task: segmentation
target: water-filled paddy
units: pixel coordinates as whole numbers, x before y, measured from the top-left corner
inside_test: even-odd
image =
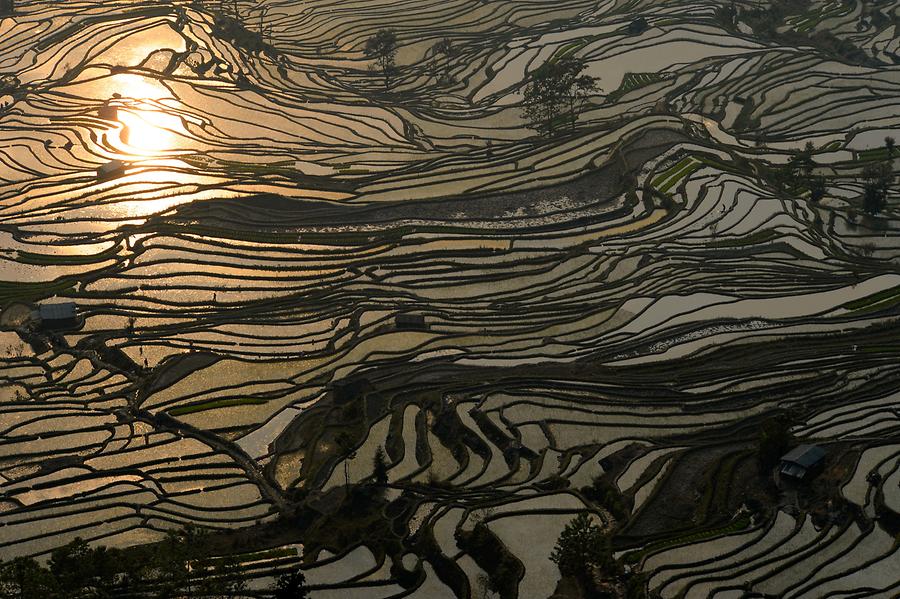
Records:
[[[522,569],[503,596],[550,596],[560,576],[549,555],[563,526],[581,509],[616,531],[613,549],[644,577],[638,586],[666,597],[734,596],[745,579],[758,592],[797,597],[871,589],[886,596],[896,593],[896,549],[886,515],[900,511],[896,449],[898,272],[897,189],[877,216],[863,210],[864,168],[895,159],[884,140],[899,131],[897,37],[886,8],[814,2],[766,34],[748,5],[731,22],[710,3],[451,1],[237,1],[239,35],[222,25],[219,3],[31,2],[0,18],[0,404],[0,557],[43,556],[77,536],[117,548],[149,543],[190,522],[212,530],[248,564],[248,588],[262,590],[301,563],[316,597],[480,596],[480,574],[498,582],[497,569],[458,533],[479,523]],[[774,414],[788,415],[795,440],[823,444],[831,456],[820,486],[792,512],[756,493],[762,486],[751,456],[760,426]],[[572,129],[539,138],[522,113],[525,83],[540,66],[570,56],[600,80]],[[367,39],[384,26],[398,32],[397,71],[387,85],[362,52]],[[56,335],[33,325],[37,303],[76,302],[78,321]],[[746,523],[740,505],[750,496],[764,506]],[[792,166],[811,142],[809,173]],[[386,484],[376,483],[375,454],[383,454]],[[811,176],[823,176],[821,199],[812,199]],[[598,478],[623,505],[591,488]],[[442,56],[434,45],[446,37],[453,50]],[[826,32],[845,46],[824,47]],[[836,516],[820,520],[826,499]]]

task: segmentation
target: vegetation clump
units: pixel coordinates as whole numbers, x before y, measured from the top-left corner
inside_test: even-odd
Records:
[[[277,579],[273,595],[273,599],[306,599],[309,595],[305,584],[306,582],[305,577],[302,572],[294,570],[283,574]]]
[[[848,62],[866,66],[874,66],[878,63],[861,48],[845,37],[840,37],[827,30],[816,30],[800,27],[784,27],[789,17],[807,14],[813,5],[809,0],[777,0],[764,7],[760,6],[735,13],[734,17],[730,14],[734,9],[720,10],[718,14],[720,21],[727,25],[729,18],[746,22],[758,36],[788,45],[798,45],[809,44],[824,52],[835,55]]]
[[[213,29],[214,34],[221,38],[229,41],[239,48],[250,54],[265,54],[274,58],[277,54],[277,50],[265,41],[263,33],[259,31],[255,31],[247,27],[240,18],[220,13],[214,15]]]
[[[617,573],[617,565],[612,555],[612,550],[609,536],[606,531],[594,522],[588,512],[581,512],[564,527],[549,558],[558,566],[563,577],[572,577],[577,581],[582,590],[590,596],[596,596],[603,587],[608,588],[614,580]]]
[[[611,553],[608,542],[600,526],[594,523],[587,512],[581,512],[570,522],[564,528],[550,557],[551,561],[555,562],[563,575],[589,579],[594,568],[602,566],[608,566],[611,558]]]
[[[442,84],[454,83],[455,79],[451,70],[452,64],[452,59],[459,51],[450,38],[445,37],[432,46],[432,52],[434,56],[432,65],[434,70],[439,73],[439,77],[438,82]]]
[[[21,88],[21,83],[19,78],[14,75],[7,74],[5,75],[0,75],[0,95],[12,94]]]
[[[54,550],[47,564],[42,565],[32,558],[18,558],[0,565],[0,597],[22,599],[140,596],[169,597],[237,597],[245,590],[246,584],[240,563],[234,558],[213,558],[205,533],[191,525],[182,530],[169,532],[163,542],[124,550],[100,546],[94,548],[80,538]],[[302,599],[302,594],[290,598]]]
[[[622,495],[615,487],[615,486],[602,477],[596,477],[590,486],[582,488],[581,492],[587,499],[609,511],[617,521],[625,521],[631,512],[623,500]]]
[[[566,123],[573,132],[579,116],[586,106],[589,97],[597,91],[597,79],[584,73],[587,64],[582,60],[567,57],[554,62],[545,63],[532,74],[525,88],[524,95],[524,113],[531,128],[546,136],[554,136]]]
[[[782,416],[765,420],[760,429],[756,447],[757,459],[761,472],[768,472],[778,464],[781,458],[790,448],[794,440],[790,428],[790,421]]]
[[[489,589],[499,594],[500,599],[515,599],[518,595],[518,583],[524,573],[524,567],[520,561],[513,556],[496,535],[482,522],[478,522],[471,531],[457,529],[455,537],[460,548],[472,556],[475,561],[489,575]]]
[[[366,41],[364,52],[367,58],[373,60],[372,69],[380,72],[384,80],[384,86],[386,90],[390,87],[391,79],[396,70],[395,61],[398,48],[398,42],[397,37],[393,30],[387,29],[381,29]]]
[[[863,183],[863,208],[866,213],[874,216],[881,212],[887,205],[887,199],[893,179],[893,175],[891,167],[889,163],[882,163],[874,166],[869,166],[864,169],[862,173]]]
[[[388,464],[383,447],[379,445],[376,450],[373,459],[373,478],[377,485],[385,485],[388,481]]]

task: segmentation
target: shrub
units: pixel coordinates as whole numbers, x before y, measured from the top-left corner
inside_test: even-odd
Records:
[[[388,481],[388,467],[383,448],[380,444],[376,450],[373,460],[373,476],[377,484],[382,485],[386,484]]]
[[[593,578],[594,570],[599,568],[603,571],[613,570],[614,562],[609,538],[599,526],[593,523],[588,512],[581,512],[565,526],[550,557],[551,561],[557,564],[561,573],[565,576],[575,577],[584,589],[590,588],[590,582]]]
[[[761,428],[757,442],[757,456],[761,472],[767,472],[778,464],[782,455],[787,452],[793,442],[793,437],[790,431],[790,422],[784,417],[775,417],[764,422]]]
[[[485,524],[478,522],[471,531],[457,530],[456,539],[460,548],[469,553],[476,562],[488,575],[490,579],[490,589],[498,593],[501,599],[515,599],[518,595],[518,583],[524,574],[524,567],[521,562],[512,555],[505,546],[490,530]]]
[[[602,477],[596,477],[591,486],[582,488],[581,493],[590,501],[608,510],[617,520],[622,521],[627,519],[630,512],[624,501],[620,491]]]

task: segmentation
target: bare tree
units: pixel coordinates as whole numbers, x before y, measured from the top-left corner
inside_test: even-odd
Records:
[[[373,68],[380,70],[384,78],[385,90],[390,86],[390,77],[395,69],[395,59],[398,48],[398,44],[396,35],[391,29],[381,29],[374,35],[367,40],[364,51],[366,56],[374,61]]]
[[[446,37],[432,45],[432,50],[434,54],[434,69],[440,71],[439,83],[452,83],[454,80],[451,70],[451,58],[457,53],[457,49],[453,44],[450,38]]]
[[[259,2],[258,8],[259,16],[258,32],[263,42],[268,42],[271,38],[272,27],[265,24],[272,6],[265,5],[263,2]]]

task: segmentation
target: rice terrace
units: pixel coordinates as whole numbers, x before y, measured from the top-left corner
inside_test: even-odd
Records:
[[[301,599],[900,598],[900,180],[900,0],[0,0],[0,599],[205,597]]]

